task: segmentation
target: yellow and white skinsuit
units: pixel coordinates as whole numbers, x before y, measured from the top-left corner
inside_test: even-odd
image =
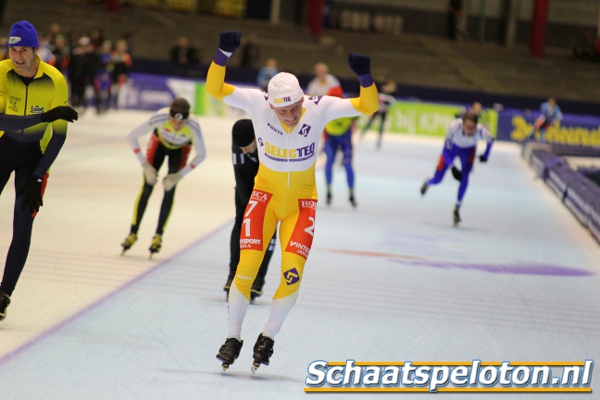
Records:
[[[272,339],[278,333],[285,318],[295,303],[305,264],[311,247],[314,234],[317,193],[315,176],[318,142],[327,122],[339,118],[371,114],[378,109],[378,93],[375,85],[360,89],[360,97],[348,99],[326,96],[304,97],[302,115],[296,127],[288,127],[278,119],[276,113],[270,107],[267,94],[257,89],[240,88],[224,83],[225,68],[213,62],[209,68],[206,87],[209,93],[226,104],[244,110],[252,120],[256,137],[260,163],[253,192],[245,212],[240,239],[241,254],[234,282],[229,292],[229,314],[228,337],[240,338],[243,320],[249,304],[251,286],[256,276],[269,242],[279,221],[282,256],[280,284],[273,298],[269,319],[262,333]]]

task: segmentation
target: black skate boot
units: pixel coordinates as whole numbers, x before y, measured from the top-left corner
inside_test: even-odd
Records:
[[[461,220],[459,212],[459,208],[457,207],[456,206],[453,212],[454,226],[458,226],[458,225],[461,221]]]
[[[223,289],[227,294],[228,296],[232,284],[235,277],[234,275],[229,275],[225,284],[223,287]]]
[[[266,336],[261,333],[258,337],[256,342],[254,346],[254,361],[251,370],[253,374],[254,374],[261,364],[269,366],[269,360],[273,353],[274,340]]]
[[[123,241],[121,244],[123,248],[121,255],[122,255],[128,250],[136,243],[137,239],[137,234],[133,233],[130,233]]]
[[[243,345],[243,340],[239,340],[235,338],[228,338],[225,342],[220,348],[218,353],[216,356],[217,359],[222,362],[222,372],[224,373],[234,362],[238,357],[240,353],[241,349]]]
[[[420,192],[422,196],[424,196],[428,188],[429,184],[429,182],[428,178],[422,185],[420,189]]]
[[[260,297],[263,293],[263,287],[265,283],[265,281],[263,277],[257,276],[251,288],[250,299],[252,301],[253,301],[258,297]]]
[[[11,300],[10,296],[2,292],[0,292],[0,321],[4,320],[6,316],[7,312],[6,311],[7,308],[11,302]]]
[[[350,188],[349,191],[349,201],[353,207],[354,208],[356,208],[358,204],[354,196],[354,192],[352,188]]]
[[[327,205],[331,205],[332,199],[332,195],[331,190],[328,186],[326,197],[326,203]]]

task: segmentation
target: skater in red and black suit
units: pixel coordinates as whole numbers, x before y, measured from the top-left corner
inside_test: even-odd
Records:
[[[131,146],[143,169],[144,183],[135,203],[134,212],[129,234],[122,243],[123,252],[129,250],[137,240],[137,233],[149,199],[157,180],[157,173],[166,158],[168,158],[168,174],[163,180],[164,194],[155,235],[152,240],[149,249],[151,255],[159,252],[162,246],[162,236],[172,209],[176,184],[186,175],[199,165],[206,158],[206,152],[200,126],[195,116],[190,113],[190,106],[187,100],[180,98],[175,98],[170,106],[159,110],[147,120],[131,131],[128,137]],[[142,153],[139,145],[138,138],[152,131],[145,157]],[[187,166],[186,162],[192,146],[195,148],[196,156]]]
[[[257,144],[251,119],[240,119],[232,126],[232,145],[233,165],[236,184],[235,189],[235,198],[236,214],[234,226],[232,230],[230,242],[230,258],[229,275],[224,288],[228,295],[240,258],[240,237],[245,211],[253,191],[255,178],[259,167]],[[276,232],[271,239],[255,280],[252,285],[250,295],[251,301],[262,294],[269,263],[275,249],[276,237]]]
[[[68,106],[68,91],[65,78],[58,70],[44,62],[38,57],[39,41],[35,28],[28,21],[20,21],[11,26],[9,37],[8,52],[11,59],[0,62],[0,133],[0,194],[14,171],[16,192],[13,219],[13,236],[8,251],[0,289],[0,320],[4,319],[13,293],[28,256],[34,219],[43,203],[42,199],[51,166],[58,155],[66,139],[68,121],[77,120],[77,113]]]

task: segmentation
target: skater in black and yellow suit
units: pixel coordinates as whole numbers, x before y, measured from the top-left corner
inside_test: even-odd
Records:
[[[68,91],[65,79],[59,71],[41,60],[37,55],[39,45],[37,31],[28,21],[20,21],[12,26],[9,35],[9,60],[0,61],[0,114],[5,114],[0,122],[0,194],[3,190],[14,170],[16,195],[13,220],[13,236],[7,255],[2,281],[0,285],[0,320],[4,319],[14,290],[27,259],[29,251],[34,218],[42,205],[42,199],[50,167],[58,155],[66,139],[68,121],[77,120],[77,113],[68,107]]]
[[[151,255],[160,251],[162,244],[162,236],[172,209],[176,184],[187,174],[200,164],[207,157],[199,123],[194,115],[190,113],[190,106],[187,100],[180,98],[175,98],[169,107],[162,108],[155,113],[147,120],[131,131],[128,137],[131,147],[143,168],[144,182],[140,193],[135,202],[133,218],[130,229],[130,233],[121,244],[125,253],[137,240],[137,233],[150,196],[157,181],[157,173],[164,161],[168,156],[168,175],[163,179],[164,195],[160,211],[157,228],[149,249]],[[138,139],[149,132],[152,132],[145,157],[142,153],[139,144]],[[186,162],[192,146],[195,148],[196,156],[187,166]]]

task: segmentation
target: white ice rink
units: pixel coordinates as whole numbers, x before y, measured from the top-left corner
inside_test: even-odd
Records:
[[[356,399],[360,398],[547,399],[600,398],[600,375],[593,373],[591,394],[329,394],[304,392],[307,367],[313,360],[414,362],[501,361],[582,362],[587,359],[600,360],[600,246],[526,164],[514,144],[496,143],[488,164],[476,164],[462,210],[463,225],[453,228],[452,214],[458,184],[449,174],[422,199],[418,187],[433,171],[442,148],[442,139],[385,136],[382,150],[375,149],[373,132],[355,146],[358,209],[352,209],[348,202],[343,168],[336,166],[333,205],[319,204],[315,238],[296,305],[276,338],[270,367],[262,366],[254,377],[251,373],[252,347],[268,316],[271,298],[279,281],[280,244],[271,263],[264,294],[249,309],[242,334],[245,344],[239,359],[224,376],[215,355],[226,337],[227,305],[222,287],[228,274],[229,236],[234,214],[230,137],[231,119],[200,118],[208,153],[207,160],[179,184],[173,212],[166,230],[161,253],[149,260],[147,250],[156,225],[161,197],[159,185],[148,206],[136,245],[122,257],[120,243],[128,232],[135,198],[142,182],[142,171],[124,136],[150,113],[122,111],[98,117],[91,111],[70,127],[68,139],[52,170],[42,210],[36,219],[30,256],[0,329],[0,400],[49,399]],[[4,259],[10,241],[14,192],[11,181],[0,198],[0,258]],[[318,169],[318,180],[322,194],[325,175]]]

